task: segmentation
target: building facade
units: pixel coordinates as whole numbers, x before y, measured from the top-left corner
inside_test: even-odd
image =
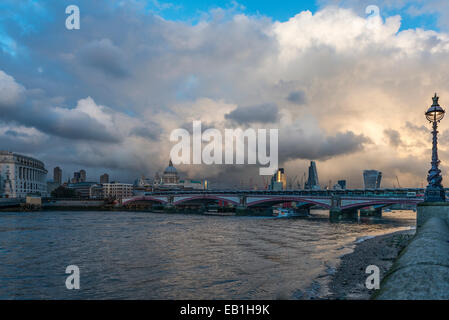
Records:
[[[363,172],[364,188],[367,189],[379,189],[381,184],[382,174],[382,172],[375,170],[364,170]]]
[[[104,173],[104,174],[100,176],[100,184],[110,183],[109,182],[109,175],[106,173]]]
[[[103,192],[104,198],[113,199],[120,199],[131,198],[133,195],[133,185],[131,184],[121,183],[117,182],[113,182],[111,183],[104,183],[103,186]]]
[[[270,190],[271,190],[277,191],[286,190],[286,182],[287,184],[284,168],[279,168],[273,176],[272,175],[270,186]]]
[[[86,172],[85,170],[81,170],[77,172],[74,172],[73,177],[71,180],[71,184],[72,182],[73,184],[86,182]]]
[[[53,182],[59,185],[63,184],[62,183],[62,169],[59,167],[55,167],[53,171]]]
[[[341,189],[344,189],[342,190],[346,189],[347,182],[345,181],[347,180],[338,180],[337,184],[340,185]]]
[[[44,197],[48,196],[46,179],[48,171],[45,168],[44,163],[34,158],[6,151],[0,151],[0,197],[17,198],[25,198],[29,194],[36,194]]]
[[[80,170],[80,182],[84,182],[88,181],[85,179],[87,178],[86,175],[86,171],[84,170]]]
[[[184,190],[207,190],[207,180],[202,181],[200,180],[185,179],[183,180],[179,180],[179,184],[181,185]]]
[[[84,199],[88,199],[92,197],[92,188],[94,187],[98,187],[98,184],[95,182],[78,182],[80,183],[68,184],[66,188],[73,189],[79,197]]]

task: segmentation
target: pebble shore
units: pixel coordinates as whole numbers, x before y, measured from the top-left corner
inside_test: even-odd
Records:
[[[325,299],[369,300],[375,289],[368,290],[365,285],[366,278],[370,275],[365,273],[367,266],[371,265],[375,265],[379,267],[381,280],[388,271],[399,254],[407,245],[415,233],[415,230],[407,230],[379,236],[365,240],[357,244],[353,252],[342,257],[339,265],[329,284],[329,289],[330,293]]]

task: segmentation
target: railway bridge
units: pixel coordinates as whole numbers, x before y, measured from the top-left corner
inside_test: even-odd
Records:
[[[297,210],[309,211],[311,207],[318,207],[329,210],[330,219],[357,218],[360,209],[360,216],[381,216],[382,208],[396,204],[403,205],[414,205],[423,201],[424,189],[418,188],[411,189],[387,189],[365,190],[354,189],[342,190],[292,190],[282,191],[260,190],[211,190],[169,191],[147,192],[142,195],[123,200],[122,205],[127,206],[138,204],[149,204],[161,207],[168,211],[182,208],[200,206],[206,207],[211,205],[232,208],[239,214],[255,214],[268,210],[273,206],[289,203],[295,203]]]

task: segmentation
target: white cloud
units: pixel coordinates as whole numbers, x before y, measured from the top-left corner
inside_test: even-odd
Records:
[[[0,108],[5,107],[9,107],[14,105],[18,103],[23,97],[25,90],[23,86],[17,83],[13,77],[0,70]]]

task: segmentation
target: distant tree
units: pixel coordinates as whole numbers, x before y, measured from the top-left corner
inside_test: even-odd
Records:
[[[60,186],[51,192],[51,196],[54,198],[77,198],[78,196],[77,192],[74,190],[70,188],[67,188],[63,186]]]

